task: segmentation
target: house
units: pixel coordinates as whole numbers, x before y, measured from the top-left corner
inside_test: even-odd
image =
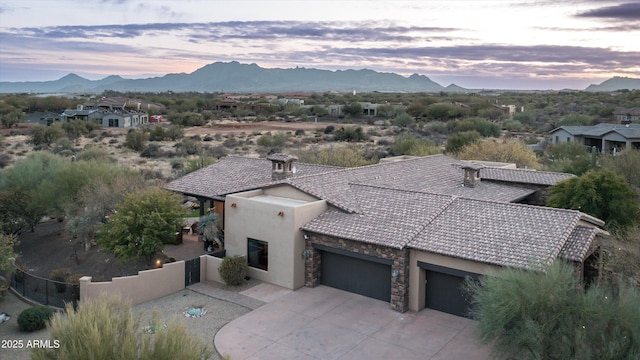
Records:
[[[462,316],[466,315],[469,304],[461,285],[467,277],[476,278],[499,271],[504,267],[540,270],[559,258],[574,263],[576,276],[582,277],[591,272],[591,262],[596,255],[600,236],[604,236],[603,221],[577,211],[543,207],[548,187],[574,175],[507,168],[494,168],[456,160],[446,156],[406,157],[362,167],[344,168],[297,163],[296,157],[275,153],[265,159],[257,159],[229,156],[216,163],[168,183],[166,189],[196,197],[203,207],[211,207],[223,220],[226,254],[246,256],[251,277],[291,289],[325,285],[389,302],[392,309],[402,312],[427,307]]]
[[[624,124],[636,123],[640,122],[640,107],[635,107],[633,108],[618,108],[613,111],[613,116],[615,121]]]
[[[578,142],[586,146],[591,147],[595,146],[601,153],[611,152],[615,149],[618,151],[629,148],[636,149],[640,149],[640,124],[618,124],[603,123],[593,126],[562,126],[552,130],[549,134],[552,144],[558,144],[566,142]]]

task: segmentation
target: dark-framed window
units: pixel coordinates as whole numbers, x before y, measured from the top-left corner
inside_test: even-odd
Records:
[[[268,269],[268,243],[265,241],[249,238],[247,239],[248,249],[247,255],[248,261],[248,266],[252,267],[267,271]]]

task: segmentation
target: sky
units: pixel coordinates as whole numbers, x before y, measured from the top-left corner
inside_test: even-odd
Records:
[[[71,72],[94,81],[110,75],[119,75],[125,78],[143,78],[174,73],[190,73],[208,64],[232,61],[269,68],[368,69],[408,76],[415,73],[426,76],[444,86],[454,83],[465,88],[534,89],[580,89],[616,76],[640,78],[640,1],[618,0],[432,0],[412,1],[390,0],[351,1],[315,0],[151,0],[0,0],[0,81],[53,81]]]

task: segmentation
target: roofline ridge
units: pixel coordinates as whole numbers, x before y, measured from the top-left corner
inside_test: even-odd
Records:
[[[419,227],[420,228],[408,236],[406,241],[403,245],[403,247],[410,247],[410,243],[428,226],[436,219],[447,209],[451,206],[455,200],[460,197],[453,195],[443,195],[449,197],[449,201],[448,201],[430,218],[425,221],[423,225]]]
[[[510,168],[487,167],[486,167],[482,169],[486,169],[488,168],[492,169],[495,169],[501,171],[518,171],[535,173],[542,174],[555,174],[568,175],[572,177],[575,177],[576,175],[568,173],[558,172],[548,171],[544,171],[532,169],[526,169],[518,168],[514,169]]]
[[[380,189],[387,190],[398,191],[408,193],[416,193],[420,194],[433,195],[441,197],[450,197],[456,195],[452,195],[432,192],[419,190],[401,189],[403,188],[388,187],[381,185],[368,184],[352,182],[347,182],[348,185],[367,187]]]

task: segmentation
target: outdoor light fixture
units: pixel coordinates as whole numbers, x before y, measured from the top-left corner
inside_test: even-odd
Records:
[[[232,208],[236,208],[237,206],[237,204],[236,203],[232,203],[231,206]]]
[[[160,268],[162,267],[162,263],[160,259],[157,259],[155,263],[156,267],[156,268]]]
[[[393,269],[391,274],[393,279],[395,280],[397,279],[399,275],[399,271],[397,269]]]
[[[284,212],[282,211],[280,211],[277,215],[281,217],[283,217],[284,216]]]
[[[309,236],[306,234],[304,234],[304,238],[305,240],[309,240]]]

